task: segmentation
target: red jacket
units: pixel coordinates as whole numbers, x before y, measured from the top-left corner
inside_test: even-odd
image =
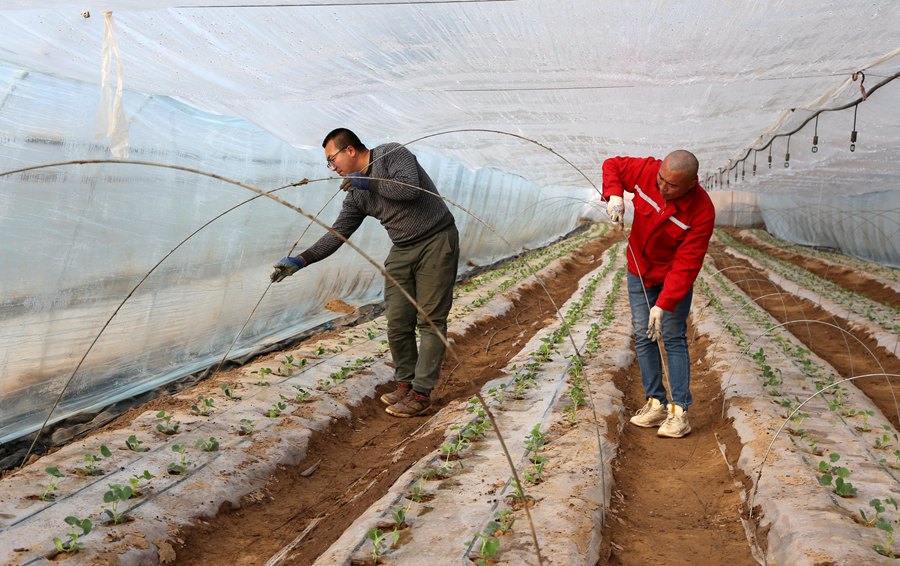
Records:
[[[646,287],[662,284],[663,288],[656,303],[662,310],[673,311],[678,303],[690,290],[702,265],[714,227],[715,209],[706,191],[699,184],[683,197],[670,201],[664,201],[657,186],[657,176],[663,161],[654,158],[613,157],[604,161],[602,167],[603,198],[608,200],[610,196],[622,196],[625,190],[634,193],[633,203],[635,214],[629,239],[628,266],[632,274],[641,276]]]

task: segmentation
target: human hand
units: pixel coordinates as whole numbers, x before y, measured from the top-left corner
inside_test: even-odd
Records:
[[[607,205],[607,213],[611,222],[618,224],[624,223],[624,198],[613,195],[609,197]]]
[[[660,307],[655,306],[650,309],[649,315],[647,335],[648,339],[654,341],[658,341],[661,336],[661,328],[663,312],[665,312]]]
[[[340,188],[345,191],[349,191],[355,188],[362,190],[368,190],[369,183],[369,179],[365,177],[359,172],[352,173],[349,173],[343,181]]]
[[[296,256],[294,257],[287,257],[283,258],[273,266],[274,270],[270,276],[270,279],[273,283],[282,281],[285,278],[292,275],[307,265],[302,256]]]

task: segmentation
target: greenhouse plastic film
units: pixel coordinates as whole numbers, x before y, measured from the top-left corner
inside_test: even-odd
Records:
[[[381,273],[346,245],[333,256],[271,289],[251,319],[251,312],[268,285],[271,267],[306,232],[293,254],[303,250],[325,232],[321,227],[283,206],[243,188],[190,172],[133,164],[91,164],[52,167],[0,178],[0,232],[8,243],[2,255],[2,313],[4,332],[0,348],[0,438],[4,441],[38,428],[65,387],[54,421],[84,409],[101,407],[217,363],[248,322],[229,356],[244,354],[261,344],[287,338],[339,316],[323,306],[336,298],[355,306],[380,301],[383,284]],[[126,97],[132,158],[197,168],[269,190],[305,178],[329,178],[321,151],[293,149],[248,123],[201,112],[165,97]],[[523,246],[538,246],[573,228],[586,211],[590,190],[542,188],[522,178],[491,170],[476,171],[423,152],[419,157],[445,196],[479,215],[480,220],[451,205],[463,235],[462,262],[488,263],[520,251]],[[95,88],[34,73],[23,74],[8,70],[4,73],[6,97],[3,130],[12,133],[5,147],[4,169],[76,159],[106,159],[106,146],[94,140],[91,125],[74,119],[82,107],[97,107]],[[318,218],[327,225],[336,217],[344,194],[334,179],[281,190],[276,194],[313,215],[326,206]],[[386,256],[390,242],[376,220],[369,218],[351,239],[378,263]],[[68,385],[69,377],[110,316],[112,320]],[[64,105],[47,93],[65,91]],[[135,293],[116,310],[132,289]]]

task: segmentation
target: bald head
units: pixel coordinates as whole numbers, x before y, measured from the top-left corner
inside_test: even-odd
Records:
[[[669,170],[673,172],[680,173],[692,178],[696,177],[698,173],[699,165],[697,158],[690,152],[686,150],[681,149],[671,152],[665,159]]]
[[[667,200],[674,200],[680,198],[692,190],[697,184],[697,175],[699,166],[697,158],[690,152],[685,150],[677,150],[672,152],[663,160],[658,174],[657,185],[663,198]]]

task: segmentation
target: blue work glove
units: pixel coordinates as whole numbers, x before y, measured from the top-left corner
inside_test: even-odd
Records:
[[[287,257],[283,258],[273,266],[274,270],[270,276],[270,280],[273,282],[280,282],[285,278],[292,275],[307,265],[302,256],[296,256],[294,257]]]
[[[353,173],[349,173],[341,184],[341,188],[345,191],[349,191],[353,188],[364,190],[368,190],[369,186],[369,179],[365,177],[362,173],[355,172]]]

